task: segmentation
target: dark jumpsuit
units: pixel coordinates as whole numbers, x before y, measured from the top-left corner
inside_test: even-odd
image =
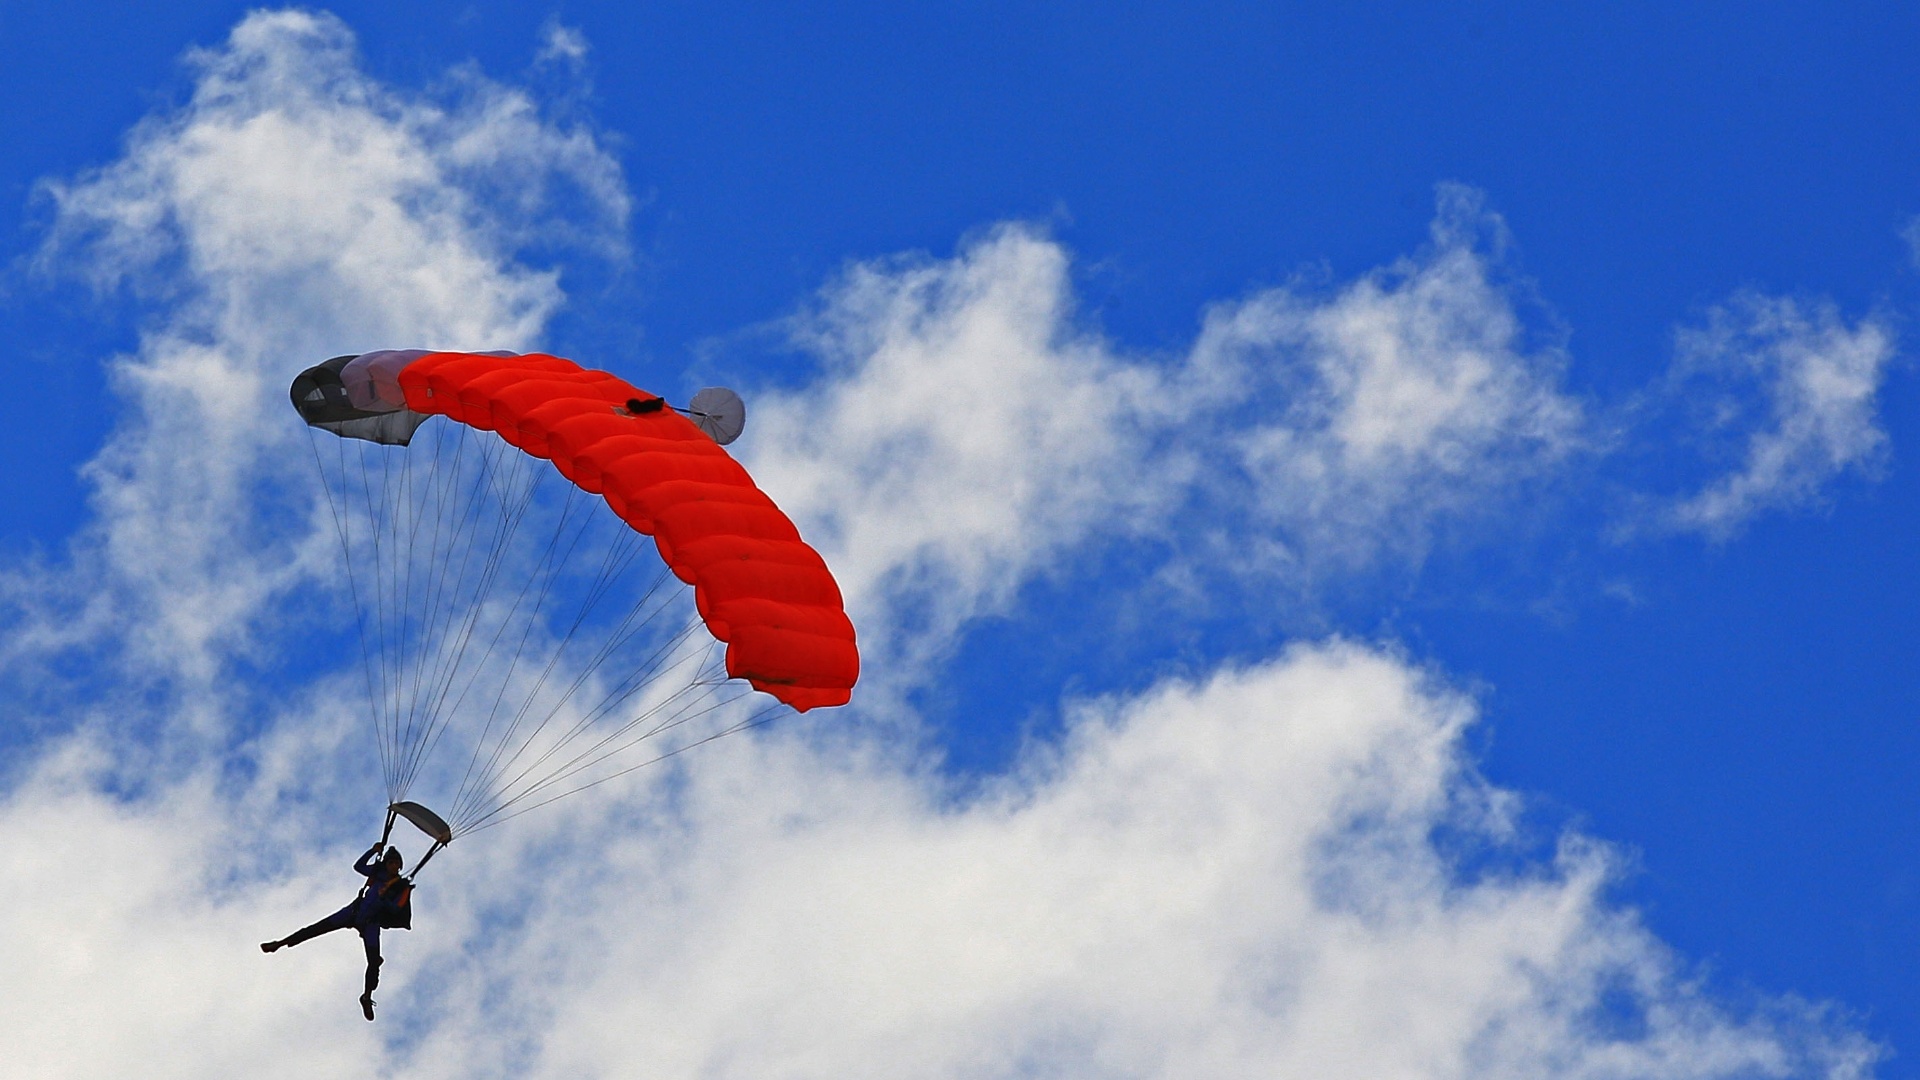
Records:
[[[379,914],[386,901],[385,892],[400,875],[388,871],[384,863],[373,858],[382,845],[374,845],[354,865],[355,871],[368,878],[368,883],[359,897],[334,913],[288,936],[283,944],[291,946],[333,931],[350,928],[356,929],[362,938],[367,959],[365,991],[369,996],[377,986],[382,959],[379,945],[380,933]]]

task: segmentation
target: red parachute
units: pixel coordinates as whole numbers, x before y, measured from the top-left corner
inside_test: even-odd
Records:
[[[585,519],[575,514],[576,495],[598,496],[631,533],[650,537],[670,575],[689,586],[698,620],[724,651],[724,673],[798,711],[847,703],[860,669],[854,630],[826,563],[722,444],[738,434],[745,410],[729,391],[705,390],[683,411],[613,375],[552,356],[405,350],[337,357],[300,373],[289,390],[294,406],[308,425],[343,437],[333,454],[314,449],[341,539],[361,633],[369,694],[380,732],[390,804],[400,804],[456,715],[500,684],[457,796],[448,837],[525,809],[619,774],[600,767],[615,753],[690,723],[652,720],[599,745],[607,729],[579,719],[578,688],[596,677],[633,700],[659,704],[621,674],[636,615],[603,619],[618,647],[601,642],[571,660],[566,652],[616,585],[613,570],[570,577],[585,562]],[[572,488],[542,503],[539,479],[484,445],[475,450],[467,431],[489,432],[532,459],[545,459]],[[538,734],[556,721],[581,724],[587,762]],[[440,432],[430,456],[414,444],[418,430],[436,415],[460,426],[452,437]],[[561,523],[544,548],[522,526],[543,509]],[[583,615],[535,615],[554,597],[582,596]],[[549,637],[558,642],[537,681],[525,656]],[[513,769],[530,757],[569,765],[556,776]],[[624,569],[632,560],[611,536],[602,563]],[[669,717],[696,710],[725,711],[704,700],[663,707]],[[737,720],[670,753],[747,725]],[[661,659],[698,644],[685,632]],[[546,692],[555,679],[577,686],[564,695]],[[656,605],[659,584],[635,593]],[[693,687],[711,690],[720,680],[695,678]],[[525,691],[532,703],[499,703]]]

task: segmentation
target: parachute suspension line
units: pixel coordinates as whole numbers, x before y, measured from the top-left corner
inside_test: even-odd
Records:
[[[451,535],[447,530],[447,517],[465,517],[459,501],[461,468],[467,451],[464,428],[456,443],[451,465],[446,464],[444,429],[436,439],[425,497],[412,504],[432,508],[432,528],[426,546],[426,583],[419,593],[419,643],[415,649],[415,673],[400,745],[408,751],[399,770],[399,787],[403,793],[413,781],[410,758],[422,725],[431,723],[442,696],[439,689],[447,667],[458,667],[459,653],[447,656],[447,640],[455,608],[444,600],[455,560],[445,548],[451,548]],[[409,567],[423,556],[419,549],[420,523],[416,521],[406,550]],[[468,532],[468,542],[458,564],[463,574],[472,555],[473,532]],[[451,473],[451,480],[441,480],[444,471]],[[468,497],[468,507],[477,500]]]
[[[383,501],[380,519],[386,551],[380,562],[389,564],[387,588],[383,593],[388,605],[387,625],[392,636],[392,670],[389,694],[389,713],[396,747],[404,750],[402,730],[407,681],[411,615],[412,611],[410,586],[413,568],[407,530],[414,506],[409,494],[413,457],[411,453],[397,452],[383,447],[381,452],[382,474],[381,494]],[[401,798],[397,750],[395,775],[390,782],[390,801]],[[398,469],[393,468],[396,456],[400,460]]]
[[[371,710],[390,802],[402,798],[411,779],[423,712],[433,713],[446,694],[418,668],[409,674],[408,652],[423,666],[436,653],[436,670],[455,674],[491,577],[483,573],[474,593],[477,602],[461,605],[460,589],[447,587],[449,577],[459,583],[483,538],[492,533],[487,565],[496,572],[526,503],[512,488],[500,488],[492,456],[483,451],[471,491],[460,480],[468,430],[456,425],[454,466],[448,466],[444,449],[448,425],[436,425],[436,456],[424,479],[407,456],[396,477],[389,446],[360,444],[356,465],[373,557],[373,616],[369,627],[353,558],[352,516],[335,505],[356,606]],[[485,503],[482,493],[494,490],[505,509],[491,530],[467,528],[461,558],[453,559],[449,517],[471,523]],[[459,648],[448,651],[444,644],[462,606],[467,607]],[[339,445],[338,470],[343,491],[353,488],[344,438]],[[382,453],[378,496],[368,453]],[[431,510],[439,536],[429,533],[421,506]],[[334,485],[322,462],[321,475],[331,500]],[[417,569],[412,564],[424,556],[429,566]],[[370,641],[380,656],[367,659]],[[418,578],[427,582],[419,591],[412,587]],[[390,565],[404,556],[405,568]],[[524,484],[518,494],[531,496]]]
[[[437,689],[434,706],[431,710],[432,719],[415,744],[408,774],[409,780],[415,775],[446,730],[451,717],[455,715],[485,670],[485,662],[497,644],[505,624],[493,635],[479,660],[466,668],[466,678],[459,695],[449,707],[446,702],[459,675],[478,620],[469,619],[462,626],[459,643],[449,657],[444,676]]]
[[[384,509],[388,526],[387,542],[397,563],[391,570],[393,625],[395,637],[395,666],[392,703],[393,721],[397,733],[403,724],[409,669],[410,640],[413,636],[413,554],[410,524],[417,515],[417,506],[411,493],[414,453],[382,454],[383,466],[390,466],[395,456],[399,458],[398,477],[383,477],[382,493],[388,501]],[[397,769],[389,799],[395,801],[402,797]]]
[[[585,665],[562,696],[504,762],[498,757],[506,736],[490,758],[486,768],[464,779],[453,808],[456,816],[474,810],[474,806],[487,790],[505,791],[566,746],[583,731],[657,677],[661,664],[703,624],[695,617],[661,645],[649,659],[616,683],[597,706],[588,710],[567,732],[516,776],[502,784],[499,779],[523,755],[591,675],[612,655],[660,615],[673,597],[684,594],[684,588],[660,598],[660,588],[671,575],[665,569],[641,598],[629,611],[601,649]],[[651,608],[637,627],[631,624],[640,611]]]
[[[647,760],[636,763],[577,787],[569,789],[508,813],[492,815],[460,828],[461,833],[477,832],[503,823],[521,815],[641,769],[669,759],[708,743],[733,734],[770,723],[780,717],[786,708],[782,703],[774,702],[764,707],[745,720]]]
[[[518,494],[491,475],[491,462],[489,458],[489,475],[484,486],[496,493],[505,504],[505,510],[495,522],[494,538],[466,608],[467,616],[462,622],[458,642],[448,659],[433,710],[438,719],[417,744],[413,768],[416,772],[419,764],[485,670],[487,661],[512,622],[512,616],[524,598],[525,588],[515,602],[514,608],[495,630],[482,655],[469,669],[460,694],[449,709],[444,702],[458,676],[484,607],[483,599],[489,595],[503,563],[503,556],[523,516],[532,492],[523,486]],[[471,547],[464,558],[471,558]]]
[[[566,690],[503,763],[498,758],[537,700],[556,667],[591,612],[605,596],[614,579],[614,572],[629,565],[639,546],[630,531],[621,530],[615,541],[609,544],[600,569],[589,586],[579,610],[565,632],[553,647],[548,662],[507,729],[502,735],[485,773],[494,778],[504,773],[546,728],[617,645],[623,642],[622,632],[638,612],[657,592],[669,572],[664,570],[640,601],[625,616],[596,655],[585,663]],[[593,525],[594,519],[590,516],[582,525],[569,550],[569,555]]]
[[[374,688],[372,659],[368,650],[365,633],[366,625],[365,615],[359,595],[351,549],[348,515],[344,517],[334,495],[333,483],[327,473],[313,429],[308,428],[308,440],[339,541],[355,614],[356,632],[362,663],[363,679],[367,693],[370,715],[376,714],[379,705]],[[376,743],[380,754],[384,781],[390,770],[388,751],[384,740],[379,738],[376,720]],[[344,459],[342,474],[344,488]]]
[[[481,658],[470,670],[460,695],[450,709],[442,706],[457,679],[459,658],[464,658],[483,606],[479,599],[488,595],[502,565],[502,557],[535,493],[531,478],[516,488],[511,478],[501,482],[489,466],[488,487],[505,506],[505,511],[496,522],[494,540],[472,595],[458,644],[450,657],[432,711],[438,718],[414,744],[408,777],[416,773],[427,752],[446,728],[446,723],[471,691],[502,638],[510,628],[529,589],[542,575],[537,573],[524,584],[511,609],[495,630]],[[550,550],[542,560],[542,567],[550,560]],[[500,693],[504,694],[507,685],[503,682]],[[562,531],[556,529],[555,540]]]
[[[601,703],[591,710],[537,760],[505,786],[518,782],[529,771],[557,753],[588,728],[604,718],[664,674],[661,667],[697,633],[702,624],[696,617],[660,646],[648,660],[614,686],[603,698]],[[666,668],[667,673],[683,665],[697,653],[687,653],[681,660]],[[697,684],[699,673],[689,685]]]
[[[585,664],[567,693],[542,722],[542,726],[553,717],[571,696],[618,648],[652,621],[664,608],[664,604],[652,604],[670,574],[664,568],[639,600],[631,608],[595,656]],[[499,770],[491,767],[476,774],[478,754],[485,742],[484,733],[455,794],[454,806],[458,807],[470,797],[479,798],[479,792],[474,786],[484,787],[490,777],[497,775]],[[649,606],[653,607],[638,627],[631,626],[635,615]],[[490,757],[490,766],[497,758],[497,752]],[[582,723],[589,723],[593,720],[590,714]]]
[[[383,492],[391,497],[386,518],[389,527],[388,544],[401,564],[392,570],[394,623],[396,633],[395,674],[391,702],[396,745],[401,749],[391,798],[398,799],[405,795],[404,755],[415,725],[421,679],[431,631],[426,589],[416,589],[419,557],[419,536],[423,520],[423,499],[419,496],[416,459],[422,455],[403,453],[397,479],[389,478]],[[437,469],[427,477],[430,483],[437,473]]]
[[[411,726],[411,717],[405,706],[412,667],[406,659],[420,651],[413,643],[418,622],[413,584],[415,567],[414,526],[419,517],[418,502],[413,493],[412,484],[416,454],[406,452],[388,457],[399,457],[399,478],[386,489],[392,500],[389,519],[392,523],[391,544],[400,556],[395,575],[397,587],[394,597],[399,616],[396,620],[398,639],[395,709],[396,723]]]
[[[724,655],[722,647],[717,643],[685,655],[670,670],[706,654],[696,677],[655,705],[613,730],[538,781],[515,794],[507,795],[534,768],[530,766],[514,779],[494,786],[501,794],[500,803],[490,809],[469,805],[458,810],[462,830],[474,823],[486,820],[532,795],[594,767],[625,750],[748,696],[752,691],[742,687],[733,695],[700,707],[730,682],[718,660]],[[665,718],[624,743],[606,748],[671,706],[675,707]],[[698,689],[702,691],[688,701],[678,701]]]
[[[503,622],[479,660],[469,669],[466,685],[450,710],[443,705],[460,672],[492,586],[504,564],[504,558],[530,504],[534,490],[530,483],[515,484],[513,477],[501,478],[498,467],[504,455],[490,452],[493,448],[483,444],[482,461],[469,496],[465,520],[470,524],[487,502],[481,494],[491,492],[502,511],[488,530],[467,528],[468,544],[462,558],[462,576],[477,547],[477,537],[490,532],[491,540],[487,547],[481,571],[464,606],[466,610],[456,644],[444,657],[431,707],[427,711],[430,722],[415,736],[408,732],[402,775],[403,785],[411,783],[433,735],[444,728],[447,719],[456,711],[481,673],[512,616]],[[449,611],[460,604],[457,597],[450,602]],[[463,428],[461,438],[468,438]]]
[[[469,762],[469,774],[500,714],[507,690],[513,679],[557,576],[557,571],[566,558],[556,561],[553,557],[577,503],[575,496],[577,489],[569,487],[559,523],[543,552],[541,559],[515,603],[515,611],[536,580],[541,585],[517,641],[506,672],[489,710],[487,721]],[[499,739],[489,760],[488,770],[525,716],[544,681],[544,675],[523,700]],[[567,557],[576,549],[585,529],[576,530],[567,548]],[[502,631],[508,624],[503,621]]]
[[[693,679],[647,711],[621,725],[559,767],[548,777],[533,786],[541,788],[587,769],[628,748],[686,723],[745,696],[749,691],[742,689],[732,697],[722,699],[704,708],[698,708],[727,683],[722,671],[714,666],[714,657],[711,653]],[[700,688],[701,692],[690,700],[680,702],[674,712],[627,743],[606,750],[607,745],[615,742],[683,697]],[[502,786],[503,791],[510,788],[511,784]],[[718,653],[717,645],[711,652]]]
[[[554,557],[572,509],[570,500],[563,508],[561,518],[541,551],[541,555],[522,584],[512,604],[491,638],[482,660],[490,658],[494,650],[513,625],[530,592],[534,594],[534,603],[526,612],[526,622],[516,640],[513,654],[489,711],[489,725],[496,719],[514,674],[552,586],[557,566]]]
[[[361,493],[365,505],[369,542],[373,548],[371,598],[373,611],[374,653],[377,659],[379,702],[372,718],[379,737],[388,748],[382,777],[391,800],[395,783],[394,760],[397,754],[392,725],[389,721],[391,675],[393,651],[388,642],[386,602],[385,565],[382,549],[382,513],[386,504],[384,489],[379,510],[375,509],[372,483],[367,458],[371,450],[364,446],[356,448],[354,460],[358,464]],[[347,471],[346,445],[343,440],[341,448],[341,467],[344,485],[350,483]]]
[[[453,560],[435,557],[440,551],[450,500],[454,499],[462,486],[458,483],[460,463],[466,440],[458,440],[449,480],[441,482],[445,448],[445,425],[437,425],[425,500],[411,503],[416,506],[432,505],[432,529],[426,550],[428,558],[427,579],[420,601],[420,630],[413,675],[413,687],[408,706],[408,724],[412,724],[424,705],[428,678],[429,654],[433,655],[434,673],[437,680],[445,634],[440,601]],[[407,560],[410,568],[418,556],[417,549],[420,527],[417,521],[410,535]],[[405,792],[411,777],[402,769],[399,788]]]
[[[654,604],[661,588],[671,576],[670,570],[663,569],[646,592],[628,611],[596,653],[586,661],[564,692],[511,757],[489,772],[493,776],[503,775],[578,692],[586,682],[617,650],[650,625],[666,609],[666,600]],[[616,702],[631,696],[632,690],[621,692],[620,687],[634,678],[646,679],[657,669],[659,658],[693,631],[698,624],[691,622],[657,651],[654,658],[623,679],[595,706],[584,713],[581,719],[535,762],[536,766],[567,743],[583,729],[604,716]],[[569,640],[586,614],[585,609],[569,632]],[[634,620],[644,609],[647,613],[636,627]],[[628,555],[618,569],[622,569],[633,560]],[[600,597],[592,596],[587,606],[595,605]],[[684,595],[684,588],[668,596]]]
[[[603,698],[601,704],[588,711],[560,741],[561,746],[606,715],[621,702],[651,683],[660,673],[661,664],[701,625],[696,617],[661,644],[650,657],[617,683]],[[486,788],[494,785],[502,769],[490,767],[477,774],[469,773],[455,799],[455,812],[463,812],[462,803],[481,799]],[[638,634],[667,608],[666,599],[653,606],[640,626],[631,628],[623,637],[616,637],[606,650],[609,654]],[[664,571],[635,608],[651,604],[669,573]],[[685,590],[676,590],[672,595],[682,595]],[[559,747],[548,750],[549,755]]]
[[[472,526],[483,501],[480,493],[490,485],[494,462],[483,446],[472,486],[459,482],[459,465],[468,444],[465,427],[461,427],[452,478],[440,486],[448,493],[442,504],[451,503],[460,530],[454,534],[466,536],[456,571],[452,556],[435,560],[443,569],[441,581],[451,580],[456,584],[429,599],[429,611],[436,611],[438,649],[429,697],[423,708],[430,720],[429,732],[445,723],[445,699],[457,677],[479,615],[479,600],[490,577],[485,572],[465,605],[461,605],[459,583],[465,580],[482,531]],[[495,543],[489,552],[488,567],[494,566],[504,543],[496,524]],[[403,772],[403,788],[411,783],[418,763]],[[456,611],[466,611],[456,635],[454,628]],[[431,554],[442,551],[437,532]],[[459,491],[467,491],[464,507],[456,496]],[[449,649],[446,643],[451,637],[458,642]],[[434,606],[441,595],[445,602]]]
[[[435,531],[438,535],[440,511],[444,509],[443,485],[437,484],[443,440],[436,438],[427,478],[428,498],[422,499],[415,485],[415,454],[406,454],[403,469],[403,504],[407,509],[406,576],[401,595],[409,600],[419,595],[418,616],[405,621],[415,639],[410,649],[403,640],[403,654],[415,656],[405,720],[408,731],[412,730],[419,710],[429,651],[434,640],[434,602],[441,561],[430,557],[437,548],[430,544],[425,587],[416,594],[414,578],[425,508],[430,502],[434,510]],[[405,790],[404,771],[399,785]]]
[[[381,459],[382,473],[381,497],[376,508],[367,456],[370,451],[362,446],[358,455],[362,491],[365,502],[373,551],[373,593],[378,654],[381,660],[381,700],[376,722],[392,750],[389,759],[390,766],[384,778],[388,791],[389,801],[397,801],[396,782],[398,775],[391,770],[392,757],[397,756],[397,725],[391,711],[396,670],[396,647],[390,635],[388,600],[389,595],[387,561],[382,542],[382,535],[386,528],[388,480],[390,476],[389,459],[383,452]]]

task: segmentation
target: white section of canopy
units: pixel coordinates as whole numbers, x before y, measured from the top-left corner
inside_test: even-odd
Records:
[[[398,381],[400,373],[416,360],[436,350],[409,349],[405,350],[379,350],[359,355],[343,367],[340,378],[353,407],[372,412],[389,412],[406,408],[405,395]],[[506,350],[495,350],[474,354],[503,357],[522,355]]]
[[[382,350],[362,354],[344,366],[340,377],[351,404],[356,408],[371,412],[390,412],[405,408],[405,396],[398,382],[399,374],[416,359],[427,354],[429,350]]]

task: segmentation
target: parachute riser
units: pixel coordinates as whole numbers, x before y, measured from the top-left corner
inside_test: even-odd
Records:
[[[408,875],[410,879],[416,880],[427,864],[438,852],[447,846],[447,842],[436,841],[423,857],[412,867],[412,872]]]

